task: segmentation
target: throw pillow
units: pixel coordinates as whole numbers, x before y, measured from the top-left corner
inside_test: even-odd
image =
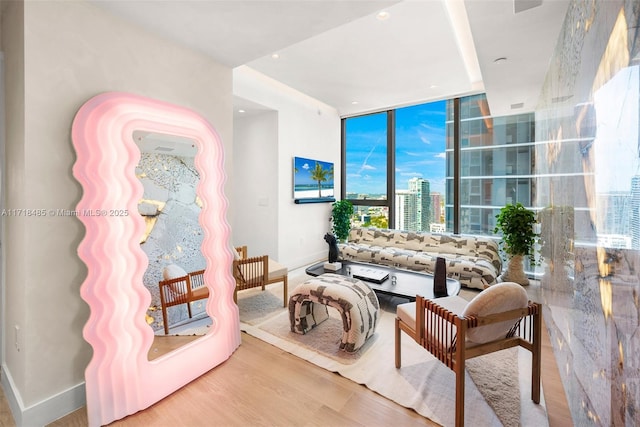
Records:
[[[486,289],[481,292],[469,302],[462,314],[462,317],[472,315],[479,317],[512,310],[527,307],[528,303],[528,295],[521,285],[511,282],[504,282],[492,286]],[[515,324],[516,320],[511,320],[470,329],[467,332],[467,339],[472,342],[480,344],[504,338],[511,327]]]
[[[183,277],[188,276],[187,272],[179,266],[174,264],[168,264],[163,270],[163,276],[164,280],[168,280],[175,279]],[[186,291],[186,289],[181,289],[178,283],[173,283],[169,285],[172,292],[178,295],[183,295]]]
[[[241,251],[240,251],[235,247],[232,246],[232,251],[234,256],[234,260],[238,261],[242,259],[243,259]]]

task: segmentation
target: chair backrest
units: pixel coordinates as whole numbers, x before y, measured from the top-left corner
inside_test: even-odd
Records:
[[[204,278],[204,274],[205,270],[200,270],[193,272],[189,273],[190,283],[191,287],[191,291],[193,291],[201,288],[205,286]]]
[[[189,275],[184,276],[167,280],[163,280],[159,282],[160,294],[161,302],[163,306],[169,306],[187,303],[189,301],[190,289],[190,279]]]
[[[233,261],[233,274],[236,280],[236,286],[238,290],[247,289],[260,286],[261,287],[267,283],[268,279],[268,255],[242,259]]]

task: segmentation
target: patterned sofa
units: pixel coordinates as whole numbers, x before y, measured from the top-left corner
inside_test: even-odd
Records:
[[[462,286],[479,289],[484,289],[496,283],[502,269],[502,265],[497,242],[488,237],[435,234],[426,232],[410,232],[404,231],[353,227],[350,232],[347,243],[338,244],[342,260],[366,262],[391,266],[429,273],[433,273],[437,257],[445,257],[447,268],[447,276],[460,281]]]

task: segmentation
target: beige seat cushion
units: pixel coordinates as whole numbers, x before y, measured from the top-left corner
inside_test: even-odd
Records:
[[[440,306],[456,314],[460,315],[464,310],[468,302],[468,301],[458,296],[449,296],[433,300]],[[415,329],[416,317],[416,302],[409,302],[411,303],[399,304],[396,309],[397,310],[396,315],[405,323]]]
[[[268,277],[269,281],[288,275],[288,267],[284,266],[273,260],[269,259],[268,264],[269,270]]]
[[[273,260],[269,259],[268,264],[269,271],[268,272],[268,281],[270,282],[274,280],[281,279],[288,274],[288,268],[284,266]],[[249,281],[253,279],[258,276],[262,275],[262,263],[258,263],[258,268],[254,268],[254,265],[244,264],[238,265],[245,280]]]

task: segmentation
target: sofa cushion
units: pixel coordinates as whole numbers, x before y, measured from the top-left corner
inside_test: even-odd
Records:
[[[389,247],[371,246],[364,244],[347,243],[339,245],[342,259],[384,265],[433,274],[437,257],[445,257],[447,269],[447,277],[459,280],[463,286],[482,290],[494,284],[498,274],[492,264],[486,260],[479,257],[447,254],[436,252],[431,253],[414,251]]]
[[[480,289],[484,289],[496,283],[497,278],[501,271],[502,265],[497,242],[488,237],[448,235],[432,233],[353,227],[350,232],[348,243],[338,245],[343,259],[386,265],[429,273],[433,273],[436,259],[439,255],[447,260],[447,276],[459,280],[463,286]]]

